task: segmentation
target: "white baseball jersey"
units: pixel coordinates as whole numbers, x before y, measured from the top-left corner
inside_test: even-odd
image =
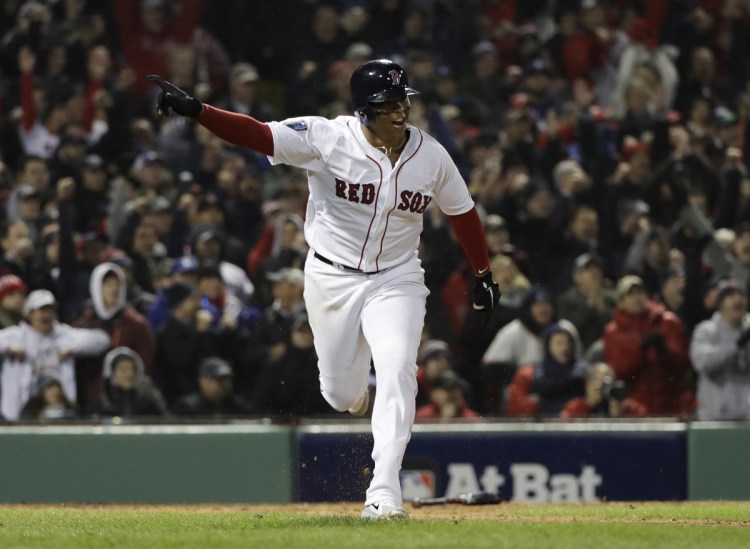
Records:
[[[392,165],[383,151],[372,146],[364,136],[359,122],[354,116],[340,116],[333,120],[317,117],[304,117],[269,123],[274,138],[274,156],[269,158],[272,164],[285,164],[307,169],[310,193],[305,224],[305,237],[312,249],[335,262],[367,272],[382,270],[403,263],[416,255],[422,227],[423,214],[433,199],[446,215],[456,215],[468,212],[474,204],[466,185],[446,150],[433,138],[409,124],[410,137],[396,164]]]

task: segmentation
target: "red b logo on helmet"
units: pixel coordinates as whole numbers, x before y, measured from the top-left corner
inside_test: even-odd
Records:
[[[400,83],[401,76],[399,72],[400,71],[394,70],[396,69],[388,71],[391,78],[392,84],[397,87]]]

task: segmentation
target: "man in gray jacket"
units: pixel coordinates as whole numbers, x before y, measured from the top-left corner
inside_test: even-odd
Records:
[[[690,356],[694,367],[699,374],[698,391],[698,420],[744,420],[750,418],[748,403],[750,395],[750,314],[748,314],[748,300],[744,288],[734,281],[724,281],[720,285],[717,301],[717,310],[711,318],[700,323],[695,329],[690,348]]]

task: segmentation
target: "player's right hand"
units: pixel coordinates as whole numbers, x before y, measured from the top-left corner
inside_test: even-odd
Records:
[[[162,90],[157,101],[157,110],[160,115],[168,117],[170,108],[179,115],[197,119],[203,110],[203,106],[202,102],[157,75],[149,75],[147,78],[157,84]]]

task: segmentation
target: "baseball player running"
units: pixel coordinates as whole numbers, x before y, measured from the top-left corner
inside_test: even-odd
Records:
[[[314,337],[322,395],[334,409],[364,416],[369,406],[368,378],[371,358],[376,371],[377,387],[372,416],[374,475],[366,494],[362,517],[374,519],[405,518],[398,473],[414,421],[417,370],[416,357],[424,321],[427,290],[417,251],[425,210],[433,201],[448,216],[476,276],[472,305],[489,314],[501,297],[497,284],[492,279],[484,230],[466,185],[446,151],[435,139],[408,123],[410,111],[409,96],[418,93],[410,87],[404,68],[387,59],[368,61],[355,70],[349,83],[355,116],[340,116],[333,120],[311,116],[266,123],[204,104],[156,75],[148,77],[162,88],[156,110],[166,117],[170,111],[190,117],[226,141],[267,155],[272,164],[287,164],[307,170],[309,193],[304,231],[310,250],[305,265],[305,300]]]

